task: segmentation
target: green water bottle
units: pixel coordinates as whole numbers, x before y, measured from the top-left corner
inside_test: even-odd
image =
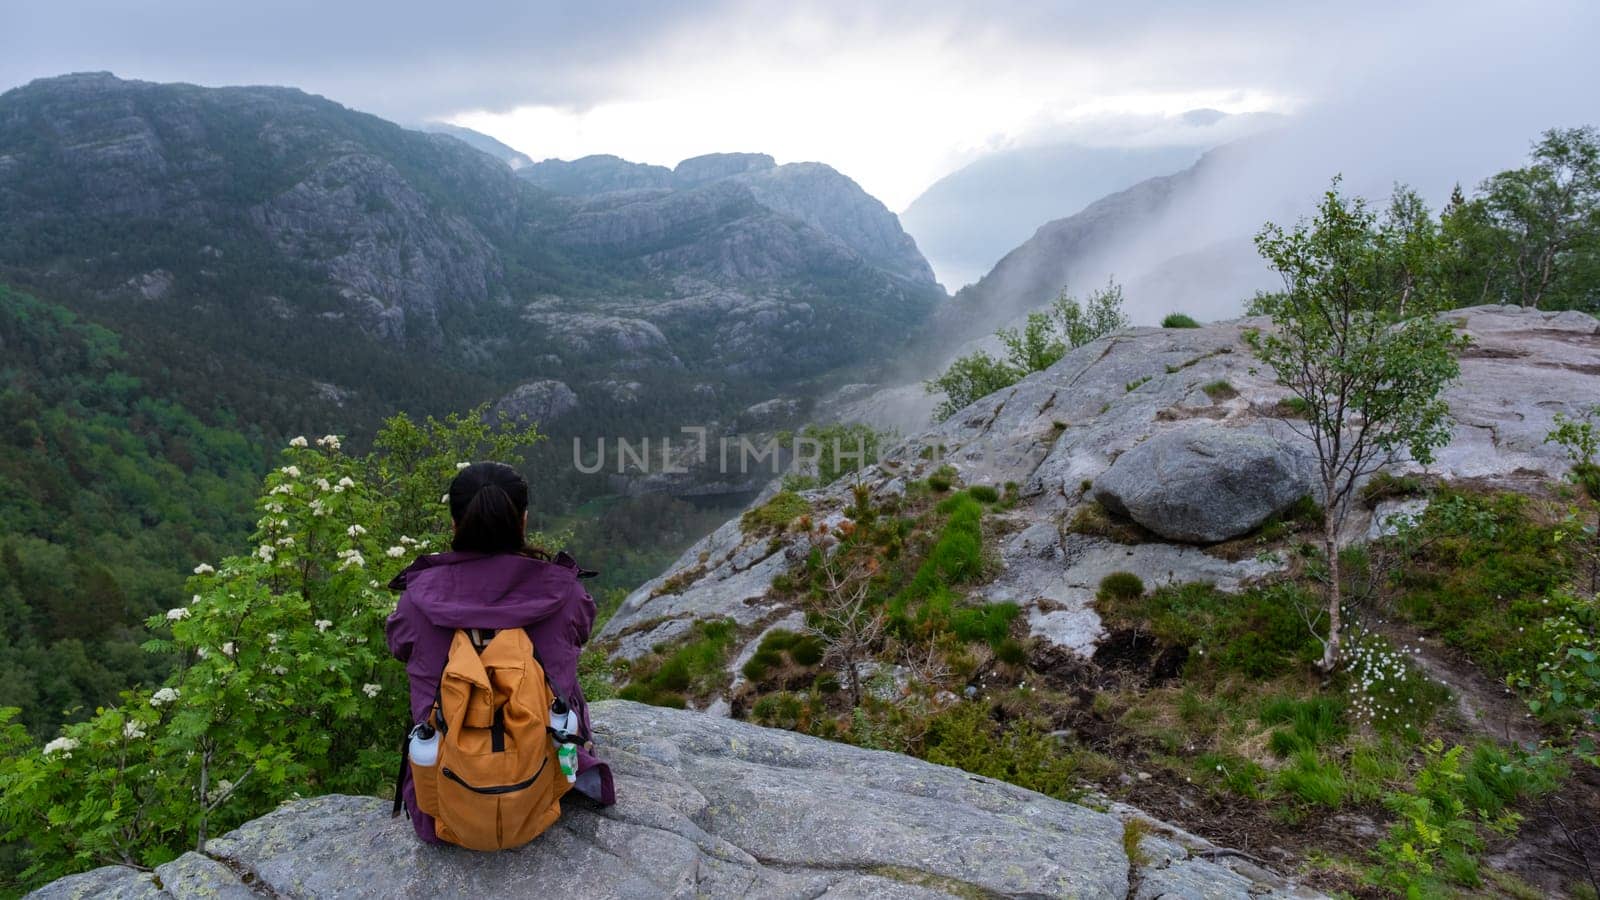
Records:
[[[550,726],[554,733],[552,738],[557,742],[558,760],[561,771],[569,783],[575,783],[577,775],[577,750],[579,723],[577,714],[558,696],[551,705]]]

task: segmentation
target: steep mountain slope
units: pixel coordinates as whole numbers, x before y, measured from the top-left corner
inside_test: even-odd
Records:
[[[505,163],[514,170],[519,169],[533,164],[533,160],[525,154],[488,135],[469,128],[441,122],[429,122],[418,129],[425,132],[448,135],[455,138],[484,153]]]
[[[760,167],[741,155],[687,161],[678,176],[689,187],[664,197],[570,197],[551,193],[454,138],[418,133],[294,90],[150,84],[92,73],[42,80],[0,96],[0,264],[12,277],[134,331],[149,330],[224,358],[329,387],[282,389],[333,397],[365,409],[463,406],[543,375],[598,383],[616,371],[661,370],[679,411],[692,383],[737,378],[793,380],[859,361],[921,322],[942,294],[891,215],[837,173],[779,169],[754,186],[727,177]],[[795,192],[825,187],[834,200],[868,209],[831,212],[806,206]],[[389,385],[399,359],[418,384]],[[583,401],[605,404],[604,393],[574,386]]]
[[[903,211],[900,219],[934,265],[940,277],[953,292],[989,271],[1006,253],[1026,241],[1041,224],[1075,214],[1092,202],[1149,178],[1171,174],[1191,165],[1201,153],[1201,147],[1099,148],[1066,143],[1004,151],[988,155],[936,181]]]
[[[1261,202],[1249,202],[1248,214],[1237,211],[1248,192],[1239,187],[1259,144],[1231,144],[1208,152],[1192,166],[1174,174],[1151,178],[1095,201],[1076,214],[1044,224],[1028,240],[1005,255],[981,280],[960,290],[931,329],[939,342],[970,340],[1020,314],[1048,303],[1064,288],[1080,294],[1114,276],[1128,288],[1127,309],[1136,324],[1153,324],[1180,303],[1190,314],[1206,318],[1236,316],[1255,289],[1269,284],[1269,274],[1244,239],[1274,210]],[[1192,272],[1240,273],[1201,296],[1173,293],[1171,285],[1183,283]],[[1139,280],[1152,272],[1149,283]]]

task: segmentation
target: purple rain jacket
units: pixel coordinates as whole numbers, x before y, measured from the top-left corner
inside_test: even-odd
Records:
[[[577,564],[564,554],[549,562],[521,555],[450,552],[420,557],[389,584],[390,589],[404,591],[385,628],[391,654],[407,665],[412,723],[424,721],[432,704],[456,629],[496,629],[524,627],[553,685],[579,715],[583,739],[591,737],[589,713],[577,676],[579,654],[589,637],[596,613],[595,603],[579,581]],[[615,802],[610,768],[585,747],[580,747],[576,790],[607,806]],[[432,818],[418,809],[408,765],[404,767],[403,797],[415,830],[421,840],[438,844]]]

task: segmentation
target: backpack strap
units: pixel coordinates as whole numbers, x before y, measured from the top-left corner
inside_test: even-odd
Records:
[[[409,762],[408,756],[410,737],[409,730],[402,739],[400,750],[400,762],[394,789],[394,800],[391,818],[397,818],[404,808],[404,799],[403,788]],[[406,811],[409,819],[409,810]]]

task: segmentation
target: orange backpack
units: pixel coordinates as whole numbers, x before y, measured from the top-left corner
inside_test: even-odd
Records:
[[[430,767],[409,759],[419,809],[433,817],[438,838],[473,850],[496,850],[521,846],[541,834],[560,817],[560,799],[571,786],[561,770],[549,718],[555,695],[525,631],[519,627],[501,630],[479,651],[465,630],[455,633],[430,719],[439,737],[436,763]]]

